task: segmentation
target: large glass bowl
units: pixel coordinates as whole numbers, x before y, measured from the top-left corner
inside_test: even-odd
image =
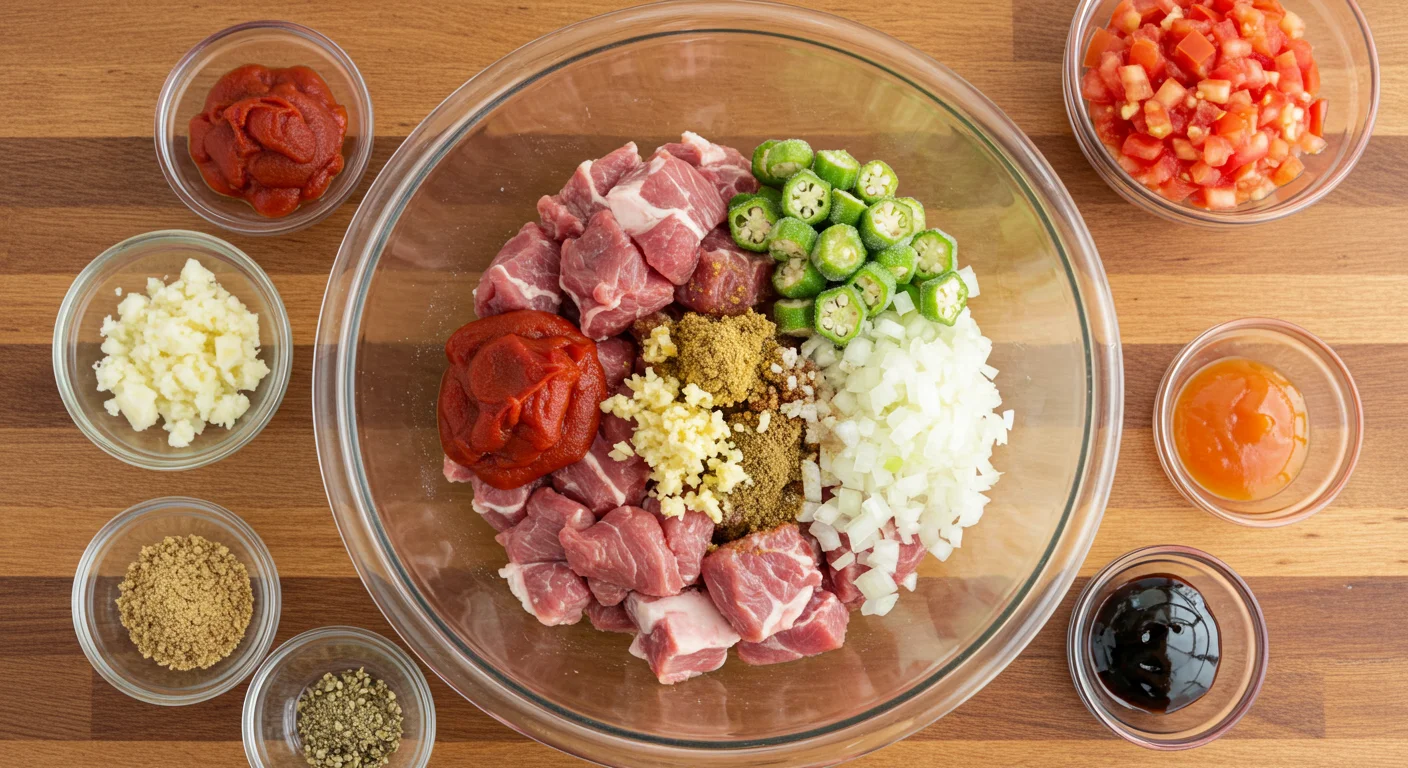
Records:
[[[314,368],[314,401],[319,457],[334,515],[355,566],[378,605],[411,648],[450,685],[504,724],[552,746],[600,763],[692,766],[830,764],[895,742],[952,710],[998,674],[1034,636],[1066,593],[1097,529],[1110,487],[1121,424],[1123,370],[1111,296],[1093,242],[1067,192],[1025,136],[988,100],[946,68],[892,38],[826,14],[762,2],[681,2],[625,10],[568,27],[521,48],[465,83],[416,129],[392,158],[358,209],[333,268],[320,322]],[[446,336],[473,317],[471,289],[500,246],[534,211],[538,196],[558,190],[576,165],[635,139],[646,153],[685,130],[749,150],[766,137],[802,136],[818,147],[845,147],[861,159],[884,158],[900,171],[902,192],[925,202],[931,219],[956,236],[982,284],[973,312],[995,342],[993,357],[1006,405],[1018,414],[1012,440],[993,460],[1004,473],[984,519],[947,563],[926,562],[917,589],[884,618],[854,616],[844,649],[796,663],[751,668],[734,659],[716,673],[664,687],[626,649],[629,638],[578,626],[547,628],[525,613],[495,572],[505,560],[491,530],[470,509],[470,488],[443,480],[435,407]]]

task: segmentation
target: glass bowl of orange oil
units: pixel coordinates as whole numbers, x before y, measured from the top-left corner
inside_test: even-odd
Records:
[[[1168,477],[1179,492],[1195,506],[1228,521],[1254,527],[1277,527],[1304,520],[1328,506],[1346,485],[1358,460],[1363,432],[1363,413],[1359,394],[1349,370],[1330,346],[1305,329],[1280,319],[1246,318],[1217,325],[1201,334],[1178,353],[1163,378],[1155,400],[1153,430],[1157,454]]]

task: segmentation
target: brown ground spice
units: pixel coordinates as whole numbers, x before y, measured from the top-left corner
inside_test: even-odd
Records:
[[[151,658],[164,667],[182,671],[208,668],[231,654],[242,639],[252,616],[252,586],[246,566],[225,546],[196,535],[169,537],[157,544],[143,547],[136,562],[130,563],[116,599],[122,624],[129,632],[130,638],[145,658]]]
[[[800,486],[800,469],[803,452],[803,422],[769,411],[767,429],[759,434],[756,430],[762,415],[746,410],[730,417],[729,422],[734,431],[732,440],[743,455],[742,466],[753,482],[739,486],[726,496],[732,507],[716,531],[716,540],[725,541],[736,539],[755,531],[767,530],[784,523],[794,522],[803,502]],[[740,431],[734,424],[743,425]]]
[[[761,386],[760,370],[766,343],[770,343],[776,332],[776,325],[764,316],[750,310],[741,315],[718,317],[689,313],[674,323],[671,329],[671,338],[678,349],[678,354],[666,363],[666,371],[687,383],[693,383],[711,394],[717,407],[729,407],[744,401]]]

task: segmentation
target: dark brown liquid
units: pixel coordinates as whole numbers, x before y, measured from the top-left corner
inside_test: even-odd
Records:
[[[1169,575],[1151,575],[1126,583],[1109,596],[1099,608],[1091,634],[1091,651],[1099,678],[1110,694],[1127,705],[1150,713],[1170,713],[1192,704],[1209,691],[1216,677],[1220,655],[1220,639],[1217,624],[1202,595],[1188,583]]]

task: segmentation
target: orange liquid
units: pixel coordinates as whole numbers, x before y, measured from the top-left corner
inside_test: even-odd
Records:
[[[1193,375],[1178,395],[1173,414],[1173,437],[1181,462],[1191,477],[1208,492],[1229,500],[1254,501],[1268,498],[1285,488],[1300,472],[1308,447],[1308,420],[1303,396],[1277,369],[1244,358],[1226,358],[1210,363]]]

